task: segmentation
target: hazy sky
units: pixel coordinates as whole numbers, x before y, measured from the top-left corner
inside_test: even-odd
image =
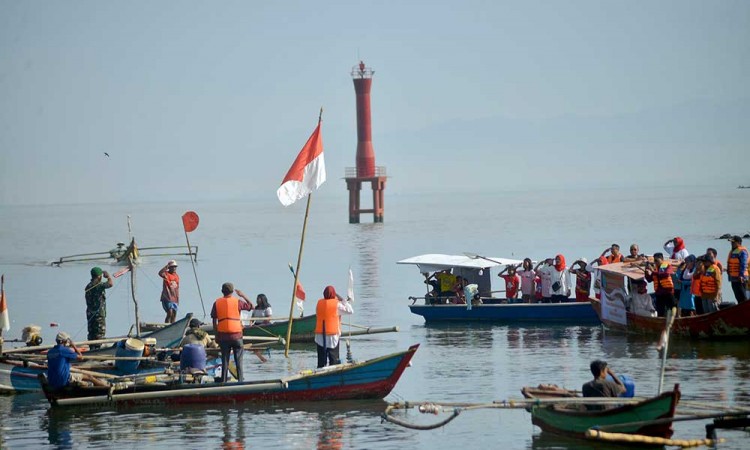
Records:
[[[344,167],[353,166],[356,147],[355,98],[349,70],[361,59],[375,70],[372,95],[373,137],[377,165],[388,167],[388,194],[446,189],[510,189],[518,186],[573,187],[703,184],[750,184],[750,1],[411,1],[271,2],[249,1],[194,2],[0,1],[0,204],[236,199],[260,196],[271,198],[316,123],[319,108],[324,106],[323,137],[329,179],[320,194],[345,196]]]

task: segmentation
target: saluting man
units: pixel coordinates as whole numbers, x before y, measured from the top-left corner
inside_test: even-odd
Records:
[[[176,272],[177,264],[175,260],[171,260],[157,273],[163,280],[163,287],[161,297],[162,306],[165,312],[166,312],[165,323],[174,323],[179,303],[179,284],[180,280],[179,276]]]
[[[91,281],[86,285],[85,292],[87,325],[88,329],[88,340],[98,340],[104,338],[106,331],[106,299],[105,290],[113,287],[113,282],[112,278],[108,272],[103,270],[99,267],[95,267],[90,270],[91,277]],[[98,349],[102,344],[93,344],[88,347],[91,349]],[[108,281],[102,282],[104,276]]]
[[[233,296],[234,288],[233,283],[225,282],[221,289],[223,295],[214,302],[211,313],[216,340],[221,351],[222,365],[222,383],[227,381],[229,370],[229,354],[233,353],[239,382],[243,381],[242,361],[243,347],[243,335],[240,310],[252,311],[252,305],[245,301]]]

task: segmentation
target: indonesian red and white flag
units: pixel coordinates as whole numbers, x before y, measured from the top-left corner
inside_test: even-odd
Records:
[[[113,276],[114,278],[118,278],[123,275],[130,271],[130,267],[126,267],[114,273]]]
[[[10,329],[10,323],[5,293],[4,288],[4,276],[2,274],[0,284],[0,329],[7,331]]]
[[[299,309],[301,313],[304,312],[304,302],[306,298],[306,294],[301,283],[297,281],[297,284],[295,292],[295,296],[296,304]]]
[[[280,201],[284,206],[288,206],[309,194],[316,189],[326,181],[326,175],[324,159],[322,139],[320,135],[321,122],[319,122],[316,128],[302,149],[284,178],[281,185],[277,191],[277,195]]]

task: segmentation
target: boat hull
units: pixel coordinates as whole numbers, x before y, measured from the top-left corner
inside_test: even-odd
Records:
[[[151,384],[136,385],[109,394],[108,388],[68,388],[53,393],[45,385],[45,393],[52,406],[100,405],[132,406],[160,404],[233,404],[249,402],[260,403],[270,403],[362,399],[382,399],[390,393],[420,345],[416,344],[405,351],[358,363],[338,365],[322,369],[306,371],[300,374],[282,379],[236,383],[187,384],[166,386]]]
[[[653,421],[673,418],[680,395],[679,387],[675,387],[674,391],[664,393],[658,396],[639,403],[627,405],[601,411],[576,410],[554,405],[535,406],[531,407],[532,423],[546,432],[577,438],[584,438],[587,430],[603,427],[606,431],[655,437],[669,438],[673,435],[672,423],[669,419],[661,423],[643,423]]]
[[[670,333],[672,335],[700,339],[721,339],[744,338],[750,336],[750,302],[746,302],[711,313],[689,317],[675,318]],[[626,315],[628,321],[625,325],[602,318],[601,302],[597,300],[591,300],[592,307],[604,324],[610,328],[637,334],[659,334],[665,329],[666,318],[639,316],[629,312]]]
[[[411,312],[424,317],[426,322],[484,322],[529,323],[554,323],[576,325],[598,325],[600,321],[591,304],[584,302],[571,302],[567,303],[544,303],[492,304],[474,305],[470,311],[463,305],[442,304],[434,305],[409,305]]]

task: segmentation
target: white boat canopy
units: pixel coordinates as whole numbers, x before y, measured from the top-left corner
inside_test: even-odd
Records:
[[[421,273],[435,272],[447,269],[455,268],[478,269],[486,269],[514,264],[522,264],[522,260],[494,257],[486,257],[474,255],[470,256],[464,255],[426,254],[405,259],[397,262],[399,264],[408,264],[417,265]]]

